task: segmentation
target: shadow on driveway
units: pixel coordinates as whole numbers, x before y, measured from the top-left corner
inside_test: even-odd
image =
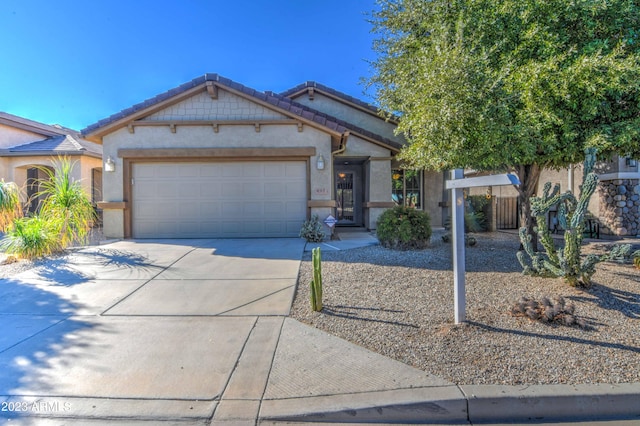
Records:
[[[31,414],[43,407],[39,398],[29,398],[29,396],[50,395],[55,391],[48,380],[54,370],[64,366],[62,362],[56,362],[60,355],[72,347],[92,345],[92,341],[77,341],[88,330],[95,329],[97,325],[89,323],[80,317],[69,317],[83,306],[64,299],[39,287],[12,279],[1,279],[0,284],[0,298],[3,302],[0,308],[0,366],[0,401],[6,402],[2,407],[7,410],[0,411],[0,419],[13,419]],[[66,356],[63,363],[74,363],[74,356]],[[48,409],[56,408],[51,404]],[[58,406],[62,411],[65,406]],[[19,310],[20,314],[12,313]]]

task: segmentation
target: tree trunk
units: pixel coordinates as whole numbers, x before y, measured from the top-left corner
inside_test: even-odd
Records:
[[[528,165],[516,166],[516,172],[520,181],[520,185],[516,188],[518,192],[520,223],[520,227],[526,228],[527,234],[531,235],[531,241],[534,251],[538,251],[537,234],[534,230],[535,225],[535,221],[531,213],[531,206],[530,199],[536,193],[542,168],[537,164]],[[523,249],[522,244],[520,249]]]

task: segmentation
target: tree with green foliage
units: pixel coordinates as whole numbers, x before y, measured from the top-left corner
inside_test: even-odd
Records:
[[[541,171],[546,168],[559,169],[581,161],[586,148],[596,147],[602,159],[614,154],[640,157],[640,4],[625,0],[545,0],[380,0],[371,21],[378,38],[373,44],[379,58],[372,62],[374,74],[368,81],[381,107],[399,116],[398,131],[406,136],[409,144],[399,155],[408,167],[438,170],[469,168],[480,170],[514,170],[522,183],[516,187],[519,195],[521,222],[532,236],[533,230],[530,199],[536,192]]]

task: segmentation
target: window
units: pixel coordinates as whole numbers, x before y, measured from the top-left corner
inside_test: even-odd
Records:
[[[392,172],[392,199],[396,205],[402,205],[419,209],[422,209],[422,171],[418,170],[410,170],[394,169]]]

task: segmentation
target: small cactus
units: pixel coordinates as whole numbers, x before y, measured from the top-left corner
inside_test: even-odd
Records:
[[[578,318],[575,313],[575,305],[571,303],[567,303],[563,297],[552,298],[544,297],[539,301],[526,297],[522,297],[511,309],[510,314],[517,317],[526,317],[534,321],[539,321],[543,323],[554,323],[569,326],[576,326],[585,329],[587,328],[587,324],[582,318]]]
[[[313,278],[313,279],[310,283],[310,295],[311,309],[314,311],[321,311],[323,307],[322,298],[323,289],[322,288],[321,256],[321,252],[319,247],[312,249]]]

